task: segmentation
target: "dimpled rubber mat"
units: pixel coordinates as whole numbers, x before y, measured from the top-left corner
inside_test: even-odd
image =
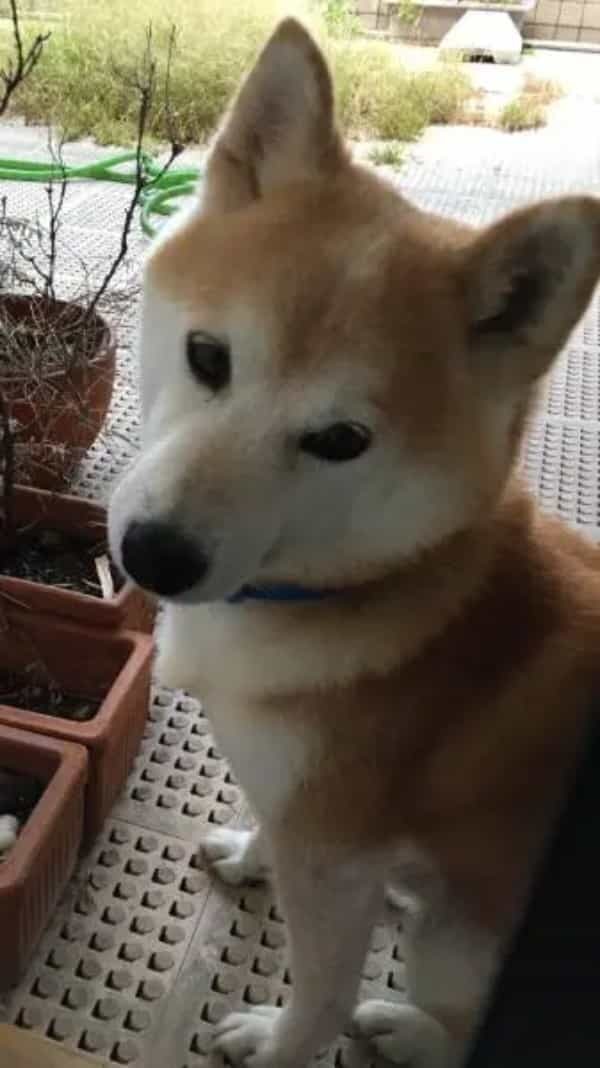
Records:
[[[23,983],[2,1003],[5,1019],[107,1063],[147,1068],[196,1068],[221,1062],[209,1053],[213,1024],[232,1008],[285,1003],[290,991],[285,925],[269,889],[230,890],[213,882],[195,859],[196,845],[209,825],[230,825],[248,820],[245,802],[223,756],[217,751],[203,709],[188,696],[155,687],[145,734],[135,765],[102,835],[87,854],[45,934]],[[399,176],[389,175],[420,206],[473,224],[490,222],[502,213],[535,198],[579,190],[600,193],[600,122],[595,122],[586,139],[570,146],[567,129],[559,146],[549,129],[510,138],[493,130],[442,130],[431,133],[411,154]],[[551,377],[542,409],[530,428],[521,467],[543,505],[597,538],[600,532],[598,451],[600,304],[597,294],[584,320],[573,333]],[[135,454],[139,441],[139,410],[133,354],[138,298],[132,293],[119,328],[119,370],[108,428],[90,452],[79,477],[79,491],[105,500],[113,482]],[[120,186],[76,185],[69,192],[64,216],[71,252],[60,284],[66,293],[74,291],[77,257],[83,258],[95,274],[115,237],[126,198]],[[404,981],[399,916],[391,913],[375,929],[362,977],[362,995],[402,998]],[[367,1049],[344,1035],[316,1063],[334,1068],[370,1068],[377,1063]],[[14,126],[7,131],[2,154],[44,159],[45,134]],[[30,186],[0,183],[17,216],[43,210],[43,198]],[[67,161],[98,159],[99,149],[84,143],[66,150]],[[135,278],[144,241],[136,234],[128,281]]]
[[[38,1029],[49,1038],[116,1064],[197,1068],[207,1063],[213,1026],[228,1009],[263,1004],[284,1004],[290,989],[283,918],[271,893],[256,887],[236,891],[214,885],[197,858],[197,842],[206,826],[230,824],[245,818],[244,802],[225,760],[215,747],[208,723],[198,703],[185,695],[156,687],[153,693],[144,740],[130,778],[103,832],[81,864],[22,984],[6,1002],[6,1016],[20,1027]],[[404,979],[398,926],[388,920],[376,926],[362,975],[362,994],[385,991],[390,998],[402,997]],[[321,1064],[355,1067],[378,1064],[345,1035]]]

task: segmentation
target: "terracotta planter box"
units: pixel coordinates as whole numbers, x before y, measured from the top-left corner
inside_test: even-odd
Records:
[[[43,795],[24,825],[16,842],[0,867],[0,991],[5,991],[19,980],[40,937],[74,870],[82,838],[85,784],[87,768],[87,755],[81,747],[0,725],[0,767],[34,776],[45,784]]]
[[[85,829],[86,839],[97,834],[124,784],[141,741],[148,710],[153,642],[149,636],[127,631],[100,631],[51,617],[9,607],[4,609],[5,622],[0,632],[0,670],[23,671],[37,658],[46,666],[56,684],[67,693],[101,700],[100,706],[93,718],[83,722],[0,704],[0,723],[82,745],[88,750],[89,772],[86,799]]]
[[[2,386],[4,400],[15,426],[15,454],[18,469],[26,481],[47,488],[64,488],[68,483],[72,471],[97,437],[104,424],[112,396],[116,367],[116,341],[108,325],[98,312],[87,313],[85,308],[75,303],[34,295],[3,293],[0,297],[1,330],[0,345],[4,370]],[[24,351],[38,355],[33,374],[23,373],[22,359]],[[48,364],[48,350],[53,351],[54,363]]]
[[[0,574],[0,594],[4,593],[16,605],[78,621],[91,626],[116,628],[120,627],[150,633],[154,624],[155,608],[153,602],[134,586],[126,585],[109,599]],[[99,504],[82,498],[25,487],[14,487],[14,520],[18,527],[37,525],[74,535],[92,546],[106,538],[106,509]]]

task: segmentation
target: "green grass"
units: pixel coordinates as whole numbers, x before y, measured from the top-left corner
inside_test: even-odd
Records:
[[[563,88],[553,80],[541,78],[528,72],[524,79],[522,88],[519,94],[507,103],[500,112],[498,119],[499,126],[509,132],[515,132],[538,128],[546,124],[548,107],[563,95]]]
[[[450,123],[460,120],[466,102],[474,92],[467,75],[455,66],[440,64],[428,71],[408,72],[399,62],[393,48],[383,43],[360,40],[340,43],[332,42],[327,49],[335,79],[339,113],[343,128],[348,135],[383,140],[411,141],[420,135],[425,127],[432,123]]]
[[[384,43],[367,40],[345,32],[346,5],[335,0],[298,0],[294,3],[263,0],[172,0],[167,4],[153,0],[57,0],[65,19],[51,25],[52,35],[41,62],[15,99],[15,107],[29,122],[52,121],[72,138],[91,134],[101,143],[130,144],[135,134],[136,96],[128,84],[144,51],[146,25],[151,19],[160,78],[164,77],[169,29],[174,22],[178,29],[178,45],[172,69],[172,101],[180,137],[187,142],[202,142],[212,131],[240,81],[280,15],[291,10],[307,20],[324,47],[334,70],[340,118],[346,134],[395,141],[414,140],[429,123],[458,121],[472,90],[468,76],[455,66],[438,65],[430,71],[411,73],[402,68],[393,49]],[[159,101],[150,118],[150,133],[156,141],[165,141],[167,133],[164,110]],[[0,42],[0,62],[6,53],[9,32],[4,26]]]
[[[405,156],[405,147],[402,142],[394,141],[389,141],[373,146],[369,152],[368,158],[375,166],[386,166],[398,169],[402,166]]]
[[[507,103],[500,112],[498,118],[498,125],[508,132],[516,132],[538,128],[546,124],[546,111],[544,106],[536,101],[524,95],[520,95]]]
[[[334,37],[349,37],[360,33],[360,20],[356,13],[356,8],[350,0],[320,0],[319,11],[328,34]]]

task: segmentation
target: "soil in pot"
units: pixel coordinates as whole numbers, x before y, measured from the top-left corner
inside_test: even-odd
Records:
[[[98,702],[97,714],[82,722],[69,719],[67,715],[47,714],[47,706],[42,712],[31,709],[31,693],[23,702],[25,709],[7,703],[0,703],[0,723],[32,733],[79,743],[89,751],[89,774],[86,795],[86,831],[90,839],[98,831],[120,792],[135,758],[147,720],[153,643],[149,636],[120,628],[114,631],[101,627],[90,627],[52,615],[19,608],[2,598],[6,626],[0,628],[0,684],[15,673],[28,681],[58,689],[65,694]]]
[[[99,503],[80,497],[52,493],[15,484],[12,499],[0,501],[0,607],[22,607],[34,612],[67,618],[90,626],[114,629],[120,628],[152,633],[156,606],[142,591],[128,584],[109,560],[106,508]]]
[[[101,698],[66,692],[50,678],[44,669],[32,664],[31,670],[22,672],[12,671],[0,671],[0,704],[78,722],[86,722],[94,718],[101,705]]]
[[[41,797],[44,789],[42,782],[34,776],[0,767],[0,863],[5,859],[16,840],[21,829],[27,821]]]
[[[3,546],[0,540],[0,571],[6,576],[14,577],[99,597],[112,596],[123,587],[123,579],[108,558],[105,542],[90,545],[89,541],[67,532],[35,525],[19,531],[13,544]]]

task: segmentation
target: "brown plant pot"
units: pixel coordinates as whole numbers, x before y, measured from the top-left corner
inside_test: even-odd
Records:
[[[89,775],[86,796],[85,832],[86,839],[97,834],[126,780],[141,741],[148,710],[153,642],[149,636],[127,631],[114,632],[90,628],[49,616],[43,616],[11,607],[4,607],[4,627],[0,632],[0,668],[10,671],[23,671],[37,658],[50,670],[54,682],[65,692],[102,700],[96,715],[85,723],[34,711],[26,711],[7,705],[0,705],[0,723],[82,745],[89,751]]]
[[[16,422],[16,459],[19,478],[46,488],[64,488],[78,462],[97,437],[105,421],[112,397],[116,365],[116,344],[108,325],[98,313],[94,312],[86,325],[82,327],[85,310],[77,304],[38,296],[2,294],[0,298],[0,389],[11,418]],[[42,347],[38,338],[48,339],[54,336],[60,339],[60,358],[54,368],[45,356],[38,359],[35,355]],[[31,363],[25,368],[12,365],[8,357],[15,351],[14,337],[20,337],[18,348],[20,353],[32,351]]]
[[[0,766],[35,777],[46,785],[42,796],[21,830],[17,841],[0,867],[0,928],[2,949],[0,953],[0,991],[4,992],[21,978],[35,947],[74,870],[82,838],[85,784],[87,771],[87,754],[81,747],[0,725]]]
[[[126,584],[110,599],[0,574],[0,598],[3,593],[17,606],[78,621],[86,625],[113,628],[121,627],[151,633],[154,625],[155,605],[142,591],[130,584]],[[14,522],[17,528],[34,525],[74,535],[93,546],[106,538],[106,509],[101,505],[83,498],[19,486],[14,488]]]

